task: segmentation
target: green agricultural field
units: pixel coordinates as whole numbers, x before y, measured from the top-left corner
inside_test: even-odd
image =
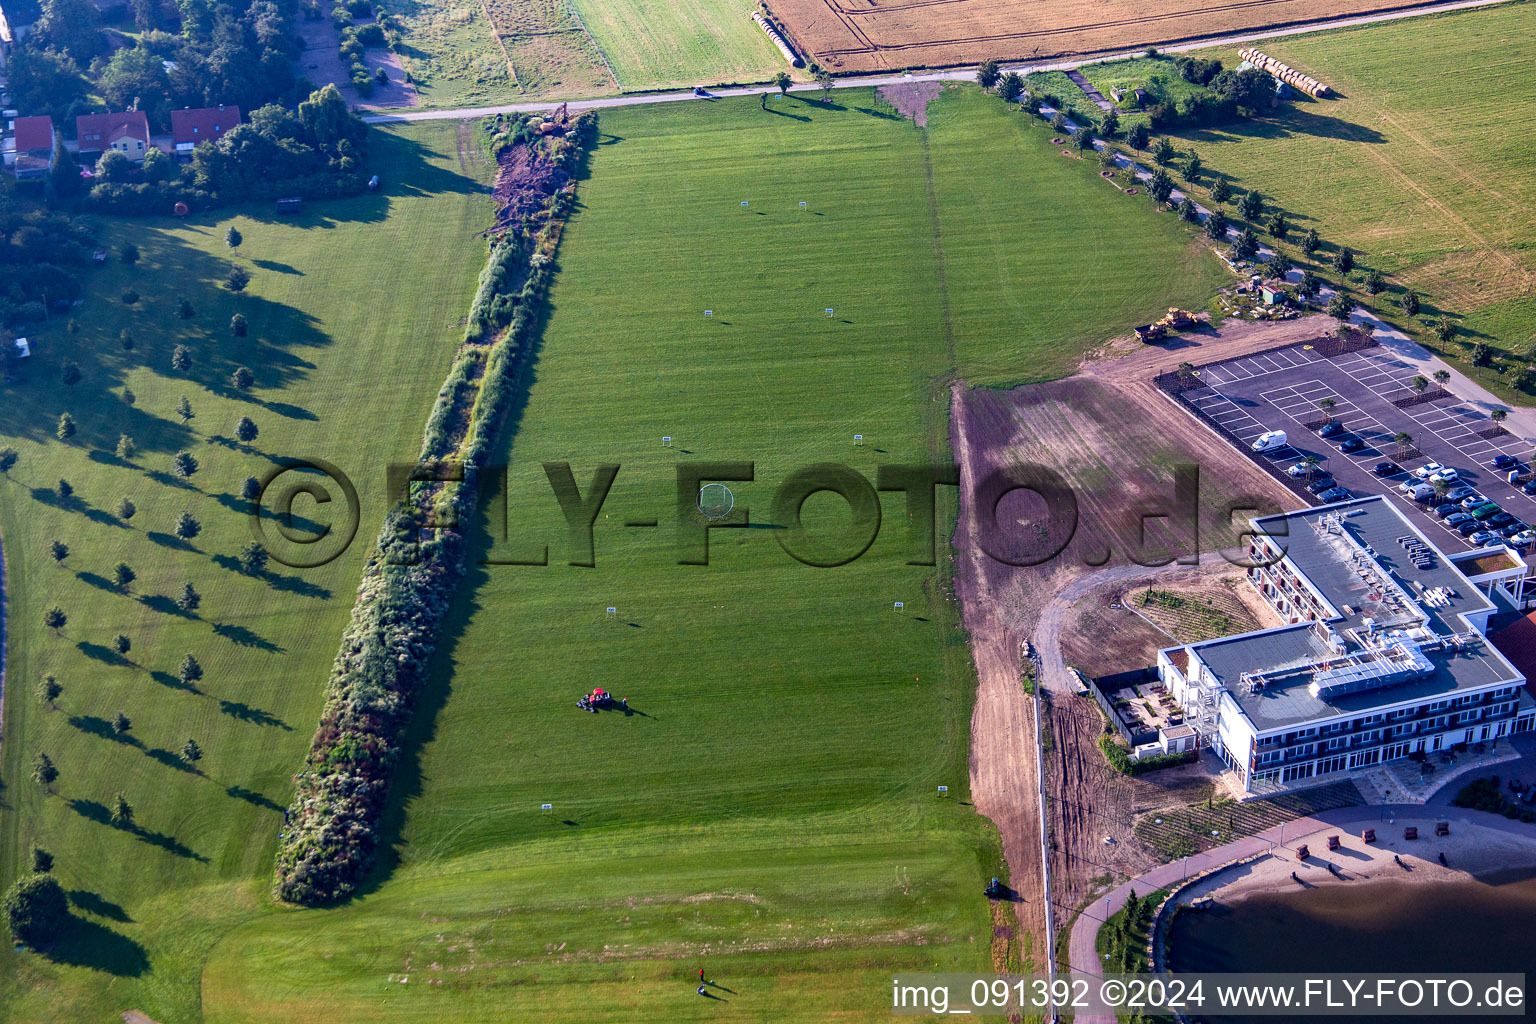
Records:
[[[750,17],[751,5],[735,0],[571,0],[625,91],[721,83],[766,81],[780,70],[792,71],[765,34]]]
[[[768,81],[778,70],[789,70],[781,55],[750,17],[751,5],[734,0],[624,0],[614,3],[585,0],[494,0],[465,4],[440,0],[386,0],[382,6],[400,15],[406,26],[402,59],[427,106],[447,107],[548,97],[573,98],[723,83]]]
[[[844,462],[872,480],[880,464],[947,459],[947,378],[992,382],[1064,374],[1088,347],[1172,301],[1199,302],[1215,285],[1214,262],[1172,218],[1099,182],[1091,167],[1058,155],[1042,129],[974,90],[952,89],[934,104],[928,132],[875,110],[868,92],[842,93],[838,103],[738,100],[604,112],[600,143],[562,248],[552,312],[519,422],[505,443],[510,495],[478,538],[485,559],[550,563],[485,565],[472,573],[424,700],[405,762],[391,872],[367,896],[340,910],[265,914],[232,930],[208,960],[201,1007],[207,1021],[454,1020],[861,1020],[881,1011],[893,969],[987,970],[992,926],[980,889],[999,868],[995,838],[965,802],[972,666],[948,587],[946,542],[955,494],[941,493],[938,567],[908,566],[908,514],[900,494],[885,496],[883,524],[865,557],[838,568],[809,568],[784,552],[770,515],[775,489],[800,466]],[[702,460],[755,462],[755,480],[730,483],[755,529],[713,529],[707,566],[677,564],[676,466]],[[595,528],[595,567],[578,568],[541,462],[569,461],[584,494],[598,463],[622,466]],[[835,535],[850,523],[846,505],[822,493],[803,509],[813,536]],[[575,698],[596,686],[628,698],[634,714],[580,712]],[[717,1003],[693,992],[700,966],[720,985]]]
[[[1340,93],[1339,99],[1297,101],[1278,117],[1189,134],[1180,144],[1199,152],[1208,168],[1231,177],[1237,189],[1256,188],[1283,206],[1299,228],[1316,227],[1327,242],[1349,246],[1390,276],[1394,290],[1376,303],[1386,315],[1412,325],[1422,341],[1431,342],[1421,321],[1442,311],[1463,319],[1464,333],[1447,353],[1500,395],[1529,404],[1533,393],[1512,390],[1517,368],[1536,361],[1536,258],[1530,245],[1529,211],[1536,202],[1536,52],[1520,43],[1529,37],[1534,12],[1530,3],[1512,3],[1475,11],[1264,41],[1263,51],[1320,78]],[[1403,286],[1415,288],[1426,300],[1419,325],[1401,316],[1393,300]],[[1484,341],[1494,349],[1494,368],[1473,371],[1465,364],[1472,342]],[[1235,67],[1235,50],[1208,53]]]
[[[385,464],[416,457],[424,419],[450,362],[485,250],[476,236],[490,218],[486,165],[460,166],[453,126],[373,132],[372,158],[387,184],[381,193],[312,207],[294,219],[273,219],[269,207],[181,220],[99,221],[105,249],[133,240],[143,257],[132,269],[115,258],[93,273],[72,334],[59,317],[35,332],[24,384],[0,391],[0,444],[18,448],[19,463],[0,483],[0,520],[10,592],[0,823],[0,883],[7,887],[38,845],[56,855],[54,873],[71,893],[79,924],[48,960],[0,946],[0,1020],[109,1020],[134,1007],[167,1024],[200,1020],[200,978],[208,951],[233,924],[265,907],[273,850],[291,783],[314,729],[324,682],[351,607],[364,546],[323,569],[299,571],[273,564],[266,579],[247,578],[232,566],[252,534],[239,488],[281,456],[321,456],[354,477],[364,506],[360,538],[371,537],[382,514]],[[49,796],[28,777],[36,752],[47,751],[61,773]],[[134,808],[136,829],[116,829],[104,819],[119,792]],[[65,686],[56,711],[42,706],[33,688],[49,672]],[[184,447],[201,465],[184,487],[171,472],[172,455]],[[249,290],[237,297],[219,286],[231,264],[252,272]],[[202,533],[184,545],[171,535],[183,510],[200,520]],[[189,580],[203,597],[195,615],[181,614],[172,601]],[[205,670],[193,689],[182,686],[177,669],[190,652]],[[247,449],[233,440],[235,421],[246,414],[261,431]],[[244,398],[227,383],[240,364],[252,368],[256,384]],[[41,624],[44,610],[57,603],[69,618],[58,635]],[[54,439],[56,421],[67,410],[79,427],[69,444]],[[169,365],[175,344],[191,348],[193,363],[184,374]],[[58,383],[65,358],[81,366],[82,380],[69,388]],[[111,454],[125,431],[139,448],[128,464]],[[178,757],[190,737],[206,752],[193,769]],[[118,561],[138,574],[128,589],[109,582]],[[249,336],[233,338],[228,326],[235,311],[248,317]],[[184,394],[196,416],[184,428],[174,410]],[[125,496],[138,507],[126,524],[115,512]],[[60,565],[48,553],[54,538],[70,548]],[[245,237],[235,251],[223,239],[232,223]],[[132,721],[122,737],[109,724],[119,711]],[[55,490],[63,477],[75,496],[62,506]],[[125,657],[110,649],[119,632],[131,640]],[[194,315],[180,318],[177,298],[187,297]],[[132,307],[119,300],[128,288],[141,295]],[[119,343],[123,329],[135,338],[132,352]]]

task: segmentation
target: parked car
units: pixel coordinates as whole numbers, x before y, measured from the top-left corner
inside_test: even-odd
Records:
[[[1349,491],[1341,487],[1334,487],[1318,495],[1319,499],[1325,503],[1331,503],[1348,499],[1351,495]]]
[[[1505,454],[1500,454],[1495,457],[1490,466],[1495,469],[1507,469],[1515,465],[1519,462],[1515,457]]]
[[[1458,503],[1450,502],[1438,506],[1433,511],[1436,516],[1442,520],[1448,520],[1454,515],[1463,513]]]
[[[1445,518],[1445,524],[1450,527],[1455,528],[1465,523],[1474,521],[1470,512],[1460,511]]]
[[[1360,438],[1356,436],[1349,436],[1336,446],[1341,453],[1349,454],[1360,450],[1365,447],[1365,442]]]
[[[1309,493],[1316,495],[1337,486],[1335,480],[1330,476],[1325,476],[1309,483],[1306,488]]]
[[[1499,528],[1497,532],[1507,538],[1511,538],[1530,529],[1529,525],[1517,519]]]
[[[1446,500],[1452,502],[1458,502],[1477,493],[1471,486],[1462,485],[1451,488],[1446,495]]]
[[[1472,510],[1472,514],[1474,518],[1480,521],[1486,521],[1503,511],[1501,507],[1493,502],[1489,502]]]
[[[1521,490],[1528,495],[1536,495],[1536,478],[1521,485]]]
[[[1440,471],[1446,467],[1436,462],[1430,462],[1414,470],[1413,475],[1420,479],[1426,479],[1433,474]]]
[[[1334,420],[1324,425],[1317,430],[1318,437],[1325,439],[1333,437],[1344,432],[1344,426],[1341,421]]]
[[[1487,518],[1486,523],[1491,527],[1500,527],[1515,521],[1515,517],[1506,511],[1502,510]]]
[[[1470,519],[1458,525],[1455,529],[1461,536],[1466,537],[1481,530],[1483,527],[1481,523],[1474,519]]]
[[[1453,468],[1448,467],[1430,475],[1427,479],[1430,483],[1437,482],[1453,483],[1458,480],[1459,474],[1457,470]]]
[[[1293,478],[1299,478],[1304,477],[1316,467],[1305,463],[1297,462],[1286,469],[1287,475]]]
[[[1481,530],[1471,534],[1468,539],[1475,545],[1484,545],[1492,541],[1496,541],[1500,542],[1504,539],[1492,531]]]
[[[1511,543],[1519,547],[1526,547],[1536,541],[1536,531],[1526,530],[1513,536],[1509,539]]]
[[[1251,445],[1252,452],[1260,453],[1276,450],[1286,447],[1288,443],[1287,434],[1283,429],[1263,432]]]
[[[1379,477],[1395,476],[1403,471],[1395,462],[1389,461],[1384,461],[1376,464],[1372,467],[1372,473]]]
[[[1461,499],[1460,503],[1463,508],[1469,510],[1473,509],[1480,505],[1485,503],[1489,499],[1474,491],[1473,493]]]

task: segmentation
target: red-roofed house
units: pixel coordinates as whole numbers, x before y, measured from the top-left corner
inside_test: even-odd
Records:
[[[19,117],[14,122],[15,154],[14,172],[18,180],[24,180],[45,177],[51,168],[54,146],[54,127],[50,117],[46,116]]]
[[[110,149],[124,153],[133,163],[142,163],[150,146],[150,131],[145,113],[141,111],[126,111],[77,116],[77,136],[81,159],[98,157]]]
[[[226,132],[240,123],[241,111],[237,106],[221,105],[215,108],[173,110],[171,115],[174,152],[179,156],[190,158],[195,147],[202,142],[218,139]]]

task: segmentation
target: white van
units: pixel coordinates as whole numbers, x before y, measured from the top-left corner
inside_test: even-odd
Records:
[[[1287,433],[1283,430],[1273,430],[1264,433],[1252,443],[1251,448],[1253,452],[1268,452],[1286,447],[1288,443]]]

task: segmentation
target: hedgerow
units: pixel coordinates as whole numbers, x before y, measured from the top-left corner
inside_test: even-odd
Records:
[[[334,902],[353,893],[372,862],[378,843],[378,823],[400,753],[401,737],[435,649],[439,627],[464,570],[464,540],[458,529],[421,527],[420,508],[429,501],[453,505],[462,523],[474,512],[478,475],[509,405],[519,361],[541,325],[560,231],[574,204],[573,185],[552,196],[542,226],[533,237],[493,237],[461,353],[441,391],[427,426],[421,462],[457,461],[464,467],[464,480],[428,486],[421,495],[403,496],[388,512],[375,549],[365,567],[353,612],[332,670],[322,716],[294,794],[276,860],[275,894],[284,901],[313,905]],[[552,146],[552,159],[589,143],[595,131],[595,114],[578,118],[575,131]]]

